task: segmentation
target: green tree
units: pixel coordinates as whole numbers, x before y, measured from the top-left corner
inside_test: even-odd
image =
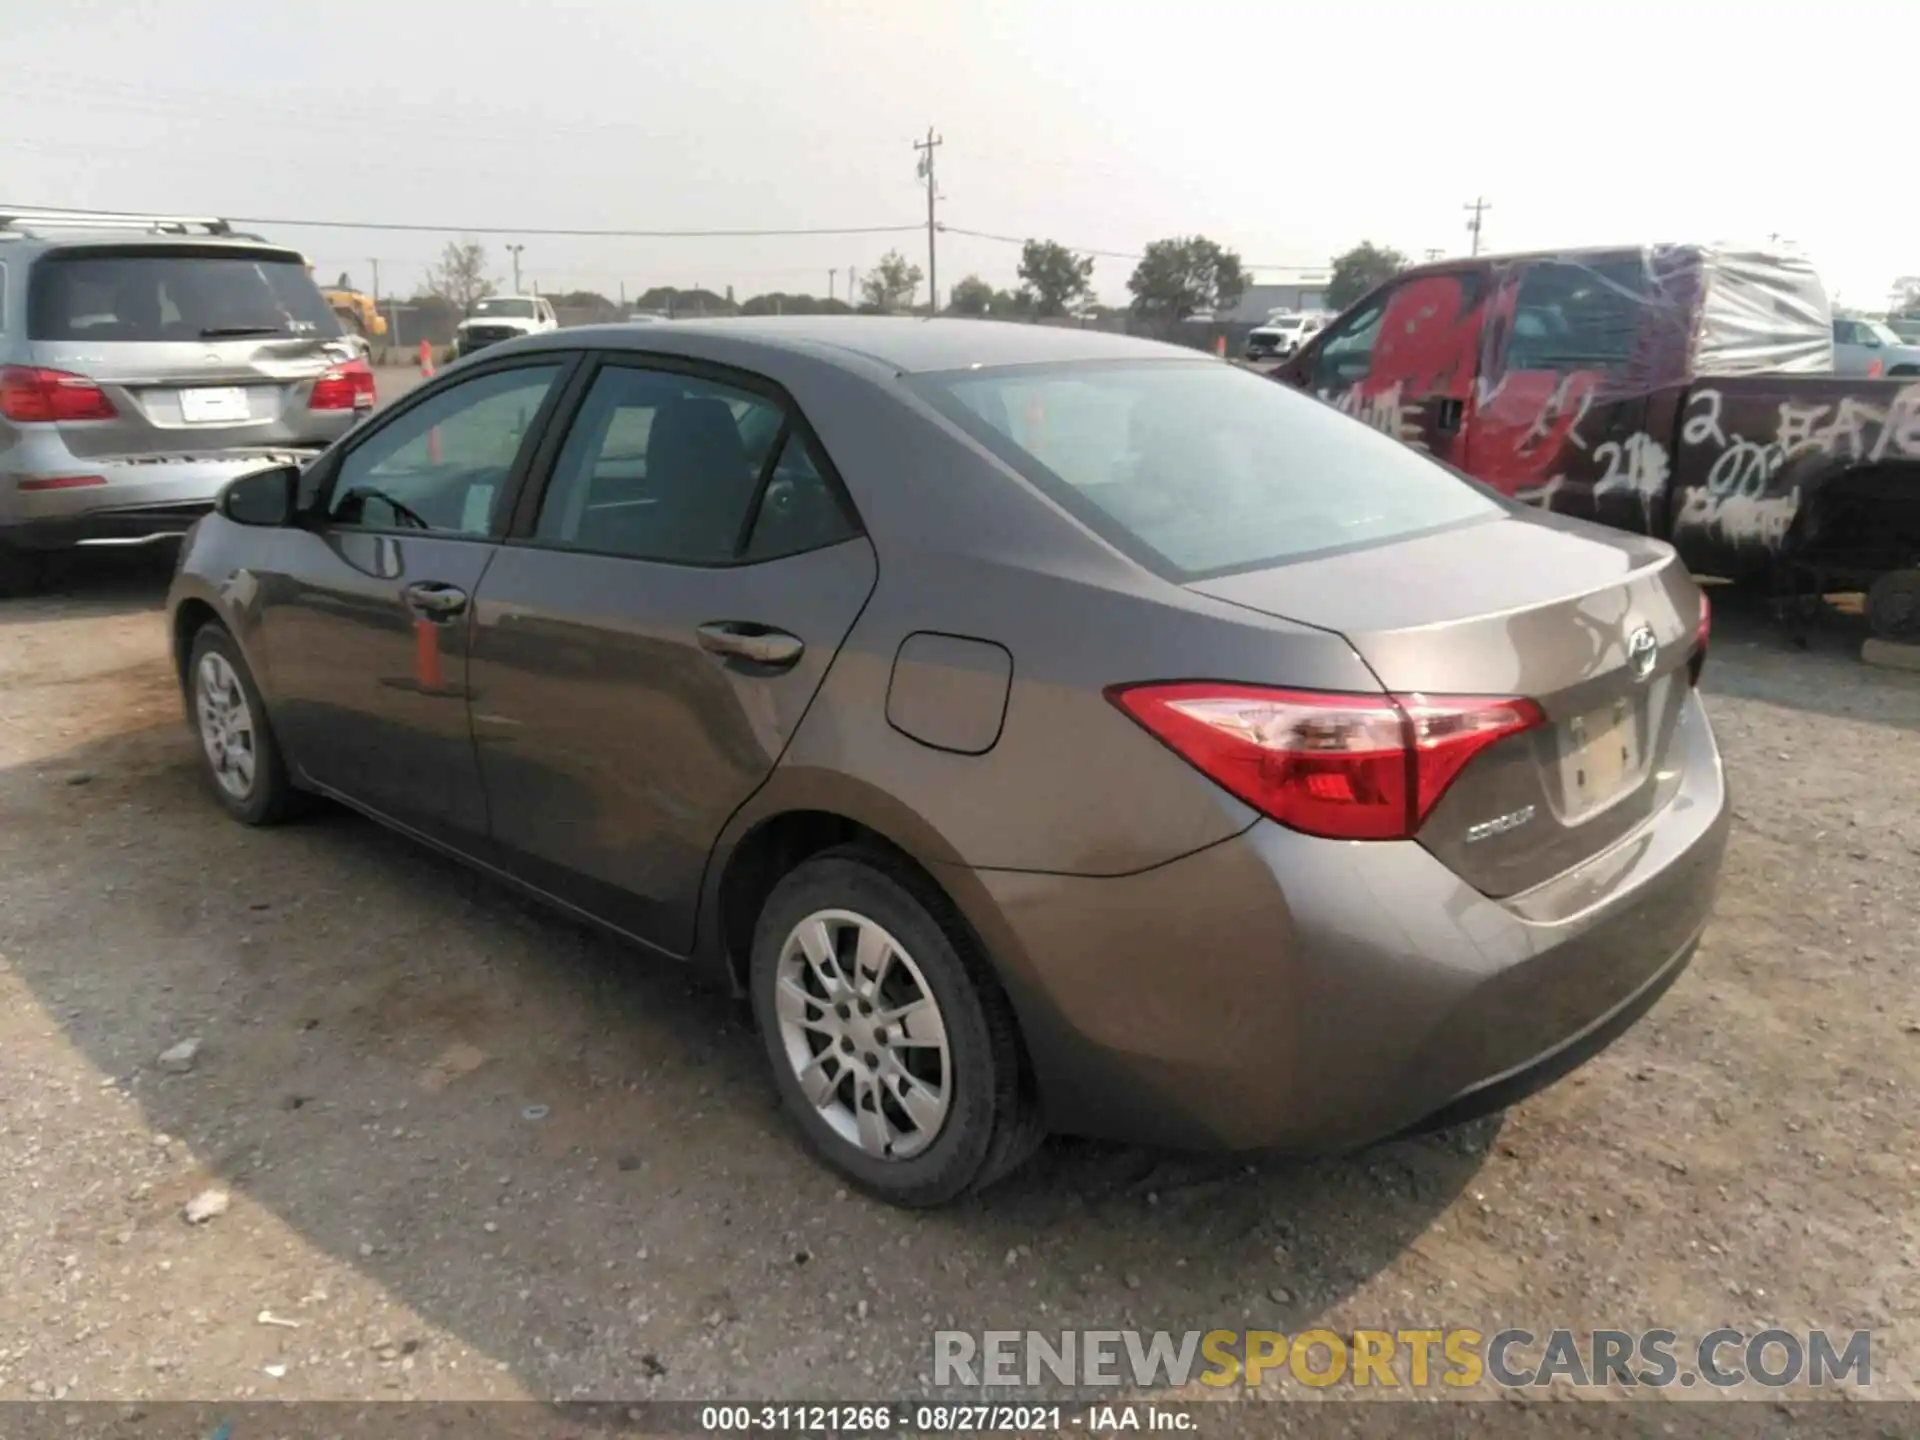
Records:
[[[921,268],[910,263],[896,250],[890,250],[861,282],[861,290],[865,306],[883,313],[890,313],[910,305],[919,284],[924,277]]]
[[[1029,239],[1024,245],[1018,271],[1025,290],[1033,297],[1034,309],[1042,316],[1064,315],[1077,302],[1091,297],[1091,279],[1095,262],[1093,256],[1080,256],[1056,242]]]
[[[1333,310],[1341,312],[1379,285],[1405,269],[1408,264],[1407,257],[1397,250],[1377,246],[1364,241],[1332,260],[1332,277],[1327,290],[1326,303]]]
[[[975,316],[987,314],[993,307],[995,292],[992,286],[976,275],[970,274],[955,284],[950,293],[949,310],[954,313]]]
[[[1159,240],[1149,244],[1128,283],[1136,315],[1167,321],[1180,321],[1199,311],[1223,312],[1235,306],[1247,283],[1240,256],[1201,236]]]
[[[496,293],[496,283],[488,276],[489,264],[484,247],[476,242],[448,242],[439,261],[427,271],[424,284],[427,292],[438,297],[463,317],[470,315],[477,302]]]

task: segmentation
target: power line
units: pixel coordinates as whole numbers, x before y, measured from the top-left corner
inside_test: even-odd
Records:
[[[300,219],[278,217],[225,216],[237,224],[295,228],[348,229],[369,231],[469,235],[523,235],[582,238],[766,238],[884,234],[917,232],[921,224],[851,227],[809,227],[762,229],[688,229],[660,230],[507,226],[478,226]],[[0,210],[29,213],[35,210],[60,209],[69,214],[110,215],[122,212],[46,206],[12,206],[0,201]]]
[[[1018,237],[973,230],[942,223],[938,228],[944,232],[1008,244],[1025,245],[1030,237]],[[1144,257],[1140,254],[1108,251],[1072,246],[1066,246],[1078,254],[1110,259],[1138,261]]]

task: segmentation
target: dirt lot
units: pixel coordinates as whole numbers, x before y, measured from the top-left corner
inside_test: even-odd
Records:
[[[58,597],[0,605],[0,1268],[0,1398],[849,1397],[919,1392],[935,1327],[1531,1327],[1873,1327],[1878,1396],[1915,1396],[1919,1066],[1920,678],[1860,667],[1852,622],[1836,621],[1802,654],[1727,603],[1708,677],[1739,816],[1719,916],[1691,971],[1646,1020],[1593,1065],[1495,1123],[1315,1165],[1200,1159],[1053,1141],[1030,1169],[974,1204],[927,1216],[899,1214],[850,1194],[802,1155],[778,1113],[754,1043],[723,999],[343,813],[268,833],[233,826],[202,793],[164,654],[159,570],[88,565]],[[217,1186],[232,1206],[202,1225],[182,1220],[187,1201]],[[190,1072],[172,1074],[156,1057],[189,1036],[204,1042]]]

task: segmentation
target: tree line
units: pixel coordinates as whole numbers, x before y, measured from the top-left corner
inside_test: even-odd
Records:
[[[1249,283],[1240,255],[1201,235],[1158,240],[1148,245],[1128,280],[1131,312],[1142,319],[1171,322],[1232,310]],[[1099,313],[1091,285],[1096,258],[1050,240],[1028,239],[1023,246],[1014,290],[999,289],[972,273],[952,286],[944,312],[962,315],[1048,318]],[[872,313],[925,313],[927,306],[914,304],[925,272],[892,249],[862,278],[858,306],[830,297],[772,292],[736,302],[730,286],[724,296],[708,290],[654,287],[626,304],[627,310],[674,315]],[[424,277],[413,304],[465,315],[499,290],[484,245],[451,241]],[[1334,259],[1327,295],[1328,307],[1339,311],[1408,265],[1404,254],[1365,241]],[[596,291],[548,292],[554,305],[618,316],[622,307]]]

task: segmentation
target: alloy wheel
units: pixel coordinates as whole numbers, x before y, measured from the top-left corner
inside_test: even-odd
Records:
[[[245,691],[230,661],[215,650],[203,655],[196,670],[196,712],[200,737],[215,779],[223,791],[237,800],[245,800],[253,790],[258,762],[254,721]]]

